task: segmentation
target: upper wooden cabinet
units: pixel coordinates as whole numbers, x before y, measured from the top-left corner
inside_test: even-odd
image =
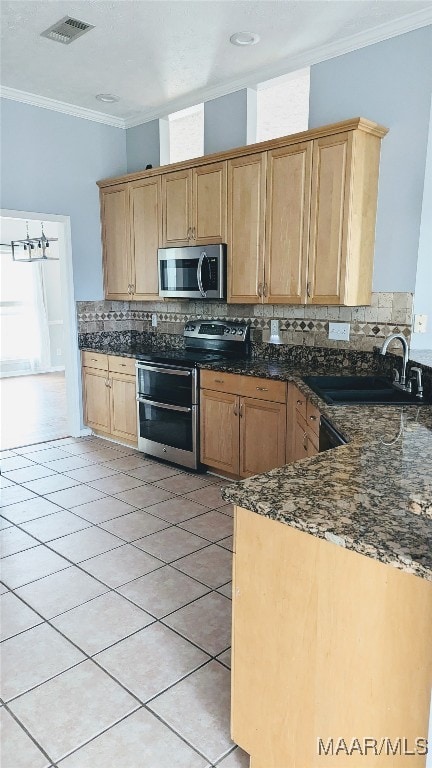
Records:
[[[264,241],[265,229],[265,213],[266,153],[259,153],[233,159],[228,161],[228,301],[235,303],[257,303],[262,300],[263,292]]]
[[[131,260],[131,281],[133,289],[133,300],[158,300],[158,280],[157,251],[161,241],[161,177],[152,177],[129,184],[130,208],[130,238]]]
[[[307,293],[307,303],[324,304],[362,305],[370,303],[371,295],[380,146],[380,138],[359,130],[355,130],[314,140],[312,177],[311,214]]]
[[[138,181],[101,189],[101,208],[103,255],[105,298],[115,300],[135,300],[158,299],[157,251],[161,237],[161,182],[159,176]]]
[[[263,282],[263,300],[272,303],[305,304],[307,278],[311,172],[312,162],[312,141],[268,151],[266,215],[266,235]]]
[[[131,274],[128,219],[129,205],[128,188],[126,183],[101,190],[101,214],[105,297],[108,299],[121,300],[130,298]]]
[[[227,207],[226,184],[226,162],[221,162],[175,172],[163,174],[162,179],[163,221],[163,243],[165,247],[175,246],[216,244],[226,242],[226,223]]]
[[[229,274],[228,301],[235,303],[266,303],[342,305],[370,304],[371,293],[380,144],[380,137],[360,130],[352,130],[229,161]]]
[[[228,246],[228,302],[251,304],[255,303],[344,305],[351,306],[369,304],[371,297],[380,143],[387,129],[363,118],[354,119],[218,154],[208,158],[198,158],[172,166],[171,170],[156,169],[98,183],[101,190],[106,299],[152,299],[157,297],[157,247],[200,245],[226,242]]]

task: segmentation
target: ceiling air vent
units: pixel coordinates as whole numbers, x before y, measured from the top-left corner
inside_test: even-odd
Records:
[[[41,33],[41,36],[63,44],[69,44],[81,36],[94,27],[94,26],[73,18],[66,16],[46,30]]]

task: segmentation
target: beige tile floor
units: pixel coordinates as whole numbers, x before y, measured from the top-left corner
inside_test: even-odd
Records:
[[[229,731],[232,510],[220,497],[221,478],[195,474],[144,457],[136,451],[94,437],[78,439],[68,438],[1,452],[1,578],[0,591],[2,668],[0,714],[2,731],[1,768],[211,768],[247,768],[250,758],[231,741]]]

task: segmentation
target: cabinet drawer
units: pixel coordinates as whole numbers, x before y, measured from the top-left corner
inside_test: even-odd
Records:
[[[240,387],[243,377],[239,375],[207,370],[202,370],[200,373],[200,385],[201,389],[205,389],[222,392],[236,394],[240,393]]]
[[[294,394],[296,411],[301,414],[301,415],[305,421],[307,418],[307,399],[305,395],[297,388]]]
[[[317,435],[319,435],[320,417],[320,413],[318,409],[308,400],[306,410],[307,418],[307,422],[309,429],[313,431]]]
[[[86,351],[82,351],[82,365],[85,367],[95,368],[107,371],[108,369],[108,356],[105,354],[94,352]]]
[[[319,438],[318,434],[314,432],[300,414],[297,414],[297,420],[296,418],[297,428],[302,432],[301,443],[301,456],[296,458],[300,458],[305,456],[309,457],[315,455],[319,452]]]
[[[109,370],[111,372],[122,373],[126,374],[135,375],[135,362],[136,362],[134,358],[128,358],[111,355],[108,356]]]
[[[272,380],[265,378],[250,376],[239,376],[240,389],[238,391],[241,396],[263,400],[282,403],[286,403],[286,391],[287,387],[286,382]]]

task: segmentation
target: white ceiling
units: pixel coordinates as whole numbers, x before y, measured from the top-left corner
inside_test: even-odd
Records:
[[[139,123],[258,82],[427,24],[432,22],[432,0],[197,0],[83,0],[67,2],[63,0],[1,0],[1,63],[3,95],[32,103],[37,103],[124,127]],[[94,25],[93,29],[68,46],[40,37],[40,33],[66,15]],[[247,48],[234,47],[228,40],[235,31],[253,31],[261,36],[260,44]],[[97,93],[112,93],[121,97],[117,104],[102,104],[94,98]]]

